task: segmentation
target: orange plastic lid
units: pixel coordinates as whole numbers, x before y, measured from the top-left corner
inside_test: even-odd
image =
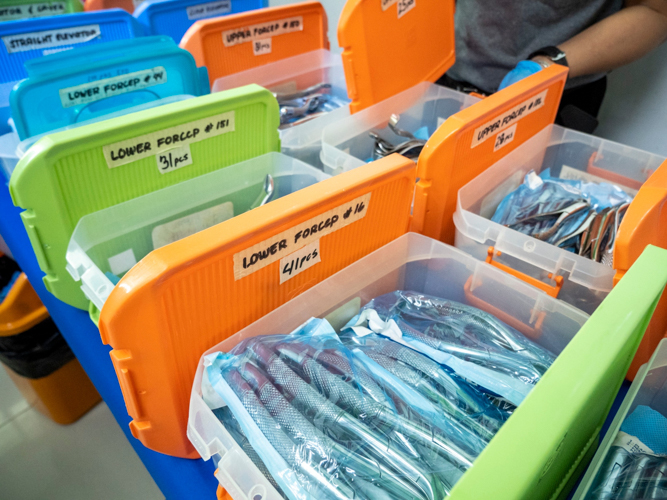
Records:
[[[49,317],[49,313],[30,284],[25,274],[21,273],[3,301],[0,304],[0,337],[5,337],[19,334],[29,329]]]
[[[114,8],[119,8],[125,10],[131,14],[134,12],[135,8],[135,0],[86,0],[84,3],[84,11],[93,11],[109,9]],[[137,6],[139,2],[136,2]]]
[[[327,17],[324,9],[319,2],[304,2],[291,5],[263,9],[198,21],[192,25],[181,40],[180,47],[186,49],[193,55],[198,66],[207,66],[211,85],[219,78],[255,67],[319,49],[329,49],[329,42],[327,36]]]
[[[351,110],[354,113],[425,81],[437,81],[455,61],[454,0],[348,0],[343,8],[338,27],[338,41],[343,50],[343,58]]]
[[[449,118],[429,139],[418,160],[418,182],[415,194],[413,230],[449,244],[454,244],[455,229],[452,217],[456,209],[457,193],[461,188],[511,151],[554,122],[567,76],[567,69],[558,65],[553,65],[484,99]]]
[[[307,289],[408,231],[416,170],[412,161],[397,154],[301,190],[150,253],[128,272],[110,294],[101,312],[99,324],[103,341],[113,347],[111,355],[129,413],[133,419],[130,425],[133,435],[150,449],[179,457],[198,458],[186,435],[189,402],[198,361],[202,353]]]

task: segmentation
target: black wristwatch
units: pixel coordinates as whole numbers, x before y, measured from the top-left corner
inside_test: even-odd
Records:
[[[569,66],[566,58],[566,54],[562,50],[557,47],[553,46],[548,46],[543,48],[539,49],[532,53],[528,56],[528,60],[532,60],[535,56],[543,56],[551,59],[553,63],[568,67]]]

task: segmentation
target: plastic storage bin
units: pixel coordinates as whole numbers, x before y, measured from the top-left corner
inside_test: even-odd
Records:
[[[66,254],[67,268],[73,279],[82,283],[82,290],[91,302],[92,316],[96,319],[104,303],[120,277],[152,250],[171,243],[245,212],[261,201],[265,192],[263,186],[265,177],[271,174],[275,186],[272,201],[328,178],[326,174],[306,164],[278,153],[269,153],[151,193],[82,217],[73,232]]]
[[[0,298],[0,360],[13,381],[26,400],[39,411],[59,424],[68,424],[77,420],[101,400],[99,395],[76,359],[25,276],[21,272],[4,299]]]
[[[0,3],[0,22],[11,21],[30,18],[45,17],[80,12],[84,9],[81,0],[54,0],[45,2],[32,0],[2,0]]]
[[[531,169],[538,173],[549,167],[553,176],[601,180],[618,184],[634,193],[665,160],[663,157],[553,125],[544,129],[528,141],[507,155],[460,190],[454,220],[456,227],[456,246],[480,259],[487,258],[489,246],[493,246],[500,255],[494,254],[493,259],[540,282],[557,287],[550,278],[562,280],[562,288],[551,291],[565,301],[589,313],[593,312],[612,288],[616,271],[612,268],[492,222],[490,218],[502,199],[522,183],[525,176]]]
[[[213,17],[248,11],[254,9],[258,9],[266,6],[265,0],[146,0],[135,6],[134,17],[146,28],[146,34],[171,36],[177,44],[180,40],[191,25],[198,20]]]
[[[321,83],[331,84],[330,94],[345,103],[349,103],[345,78],[341,57],[321,48],[315,51],[295,56],[218,79],[213,83],[212,92],[216,92],[234,88],[251,83],[257,83],[275,93],[290,93],[300,91]],[[280,131],[282,152],[315,166],[321,167],[319,155],[321,147],[320,142],[322,131],[325,126],[349,116],[350,111],[348,106],[342,106],[322,116],[290,128],[284,128]]]
[[[601,469],[612,447],[618,438],[621,426],[625,419],[640,405],[649,407],[667,419],[667,340],[662,340],[647,364],[641,367],[607,432],[607,433],[585,474],[572,500],[583,500],[589,498],[597,498],[593,494],[604,482],[604,477],[598,477],[598,473],[604,473]],[[626,487],[630,489],[624,492],[623,498],[662,498],[662,496],[643,496],[642,488],[646,483],[641,484],[638,480],[634,488],[629,481]],[[645,424],[659,435],[662,431],[661,438],[664,442],[664,430],[658,427],[654,420]],[[619,484],[617,488],[618,499],[624,486]],[[662,482],[664,485],[664,472]]]
[[[199,62],[211,67],[212,92],[255,82],[276,92],[291,92],[304,89],[319,83],[330,83],[333,87],[330,92],[348,105],[281,131],[282,148],[285,153],[321,168],[320,153],[322,132],[325,126],[403,91],[421,82],[437,80],[454,61],[453,2],[426,0],[403,14],[399,6],[389,5],[384,7],[376,2],[367,0],[350,0],[345,4],[338,26],[338,38],[343,51],[341,56],[331,54],[326,36],[326,15],[321,7],[312,1],[234,17],[194,26],[184,37],[182,45],[193,53]],[[288,21],[301,18],[303,30],[249,38],[254,43],[226,44],[219,39],[231,31]],[[268,43],[272,49],[251,50],[256,40]],[[410,71],[395,71],[402,66],[410,67]],[[388,47],[392,47],[392,57],[387,57]],[[264,56],[271,63],[262,64]],[[262,52],[267,50],[272,53],[265,56]]]
[[[667,280],[667,251],[652,247],[608,299],[608,303],[591,317],[519,280],[454,248],[420,235],[410,233],[399,238],[320,283],[209,350],[226,352],[243,339],[254,336],[290,332],[311,317],[326,317],[336,329],[353,317],[370,298],[399,289],[421,292],[474,305],[518,326],[537,343],[559,354],[559,358],[496,435],[472,467],[454,487],[451,498],[537,499],[558,497],[567,492],[581,467],[594,449],[595,439],[653,309],[656,300]],[[232,498],[245,499],[257,494],[269,499],[281,498],[227,432],[204,402],[200,391],[203,363],[201,358],[192,391],[188,435],[204,460],[217,454],[218,478]],[[637,302],[634,287],[647,280],[660,267],[660,277],[653,280],[648,293]],[[597,342],[612,330],[614,334],[601,349]],[[634,316],[632,321],[622,325],[615,320]]]
[[[400,116],[398,127],[414,134],[420,131],[426,131],[429,137],[450,116],[480,100],[478,98],[443,87],[425,82],[350,116],[325,127],[322,134],[322,145],[321,158],[325,172],[334,175],[365,164],[373,159],[374,139],[369,136],[370,131],[378,132],[381,137],[396,145],[406,141],[406,137],[397,136],[386,126],[393,113]]]

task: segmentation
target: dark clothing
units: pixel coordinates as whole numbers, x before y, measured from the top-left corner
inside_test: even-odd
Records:
[[[452,78],[470,83],[488,93],[496,91],[502,79],[518,62],[527,58],[531,53],[545,46],[556,46],[578,34],[590,26],[619,11],[623,5],[623,0],[458,0],[456,4],[455,22],[456,38],[456,62],[447,74]],[[582,76],[568,81],[567,88],[571,88],[599,80],[603,74]]]

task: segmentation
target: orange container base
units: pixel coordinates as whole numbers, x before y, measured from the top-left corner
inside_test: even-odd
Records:
[[[11,378],[26,400],[37,410],[57,423],[63,425],[71,424],[76,421],[102,400],[100,396],[77,360],[74,359],[48,376],[37,379],[24,378],[5,367]]]
[[[219,485],[217,489],[216,496],[218,500],[232,500],[232,498],[223,487]]]

